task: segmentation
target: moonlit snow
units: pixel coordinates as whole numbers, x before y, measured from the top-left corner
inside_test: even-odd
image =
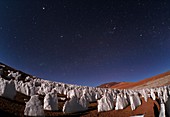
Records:
[[[26,106],[24,111],[24,115],[27,116],[44,116],[44,111],[41,103],[38,97],[38,95],[34,95],[33,97],[32,95],[30,99],[27,103],[26,101]]]
[[[141,101],[139,97],[138,93],[134,92],[136,93],[130,95],[129,97],[130,99],[131,109],[134,110],[140,105],[141,105]]]
[[[63,112],[66,113],[73,113],[81,111],[84,111],[88,109],[87,106],[88,106],[87,103],[88,105],[87,99],[86,99],[82,97],[80,101],[76,96],[72,96],[72,98],[68,101],[66,101],[65,105],[64,103]]]
[[[170,97],[168,97],[168,100],[165,105],[166,109],[166,110],[167,114],[166,112],[167,117],[170,117]]]
[[[14,99],[15,95],[16,95],[16,91],[14,81],[12,80],[9,81],[4,79],[0,78],[0,96],[5,97],[10,99]]]
[[[51,93],[47,93],[44,98],[44,110],[48,110],[57,111],[58,109],[58,98],[56,93],[54,92],[49,92]]]
[[[128,106],[128,102],[125,98],[120,96],[121,95],[117,95],[116,104],[115,110],[123,109]]]
[[[166,117],[165,110],[165,105],[162,100],[161,98],[160,110],[159,117]]]
[[[101,99],[99,100],[98,101],[98,112],[107,111],[114,109],[114,107],[113,102],[114,104],[113,99],[112,100],[108,93],[105,92],[105,93]]]

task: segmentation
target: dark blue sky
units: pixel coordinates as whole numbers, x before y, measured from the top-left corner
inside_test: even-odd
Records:
[[[166,71],[170,70],[170,0],[103,0],[14,0],[0,0],[0,61],[15,68],[36,76],[46,79],[56,81],[74,84],[92,86],[96,86],[103,83],[117,81],[137,81]]]

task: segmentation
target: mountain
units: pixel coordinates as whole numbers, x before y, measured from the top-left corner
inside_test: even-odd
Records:
[[[105,88],[110,88],[115,85],[119,84],[121,82],[109,82],[111,83],[100,84],[102,85],[96,87]]]
[[[170,84],[170,71],[166,71],[168,72],[165,72],[161,74],[159,74],[150,78],[147,78],[137,82],[112,82],[103,84],[97,87],[107,88],[111,88],[124,89],[137,89],[150,88],[163,86],[168,85]]]

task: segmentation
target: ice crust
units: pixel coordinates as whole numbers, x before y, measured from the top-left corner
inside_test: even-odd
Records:
[[[30,99],[27,103],[26,101],[26,106],[24,111],[24,115],[27,116],[44,116],[44,112],[43,107],[38,97],[38,95],[33,95],[33,97],[32,95]]]

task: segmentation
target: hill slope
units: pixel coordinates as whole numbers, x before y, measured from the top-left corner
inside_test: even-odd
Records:
[[[138,89],[147,88],[158,87],[170,84],[170,71],[166,72],[152,77],[150,78],[149,78],[136,82],[123,82],[115,83],[114,81],[114,85],[111,81],[111,83],[106,83],[99,86],[100,87],[110,88],[125,89]]]

